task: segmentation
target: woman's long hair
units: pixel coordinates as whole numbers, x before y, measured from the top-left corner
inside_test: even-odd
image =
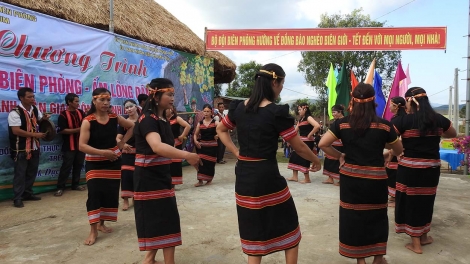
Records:
[[[300,118],[299,122],[301,122],[308,119],[309,116],[312,116],[309,107],[308,103],[300,103],[297,107],[296,112],[297,116],[299,114],[298,111],[298,107],[305,108],[306,108],[306,110],[305,115],[301,118]]]
[[[173,113],[173,114],[170,118],[170,120],[176,119],[177,117],[178,116],[176,107],[175,107],[173,104],[171,108]]]
[[[414,124],[418,124],[418,128],[422,137],[428,134],[437,134],[437,115],[431,106],[427,97],[426,92],[423,88],[419,87],[411,87],[405,94],[406,100],[410,101],[410,105],[412,112],[414,115],[413,120]]]
[[[105,88],[96,88],[92,93],[92,97],[95,96],[105,93],[108,93],[110,95],[112,94]],[[93,100],[92,98],[91,105],[91,106],[89,110],[87,111],[86,116],[90,115],[96,112],[96,107],[93,102]]]
[[[395,116],[401,116],[406,115],[406,102],[404,98],[399,96],[391,98],[391,102],[396,105],[397,105],[398,109],[397,110],[397,114],[396,112]]]
[[[352,110],[350,114],[349,121],[349,125],[356,135],[361,136],[363,135],[373,122],[378,123],[379,119],[376,114],[376,104],[374,99],[375,95],[374,89],[371,85],[363,83],[359,83],[356,87],[352,93]]]
[[[142,112],[150,111],[156,115],[158,114],[158,101],[164,93],[165,92],[158,91],[158,89],[167,88],[173,88],[174,86],[171,80],[170,80],[166,78],[154,78],[156,79],[152,79],[148,86],[149,87],[153,89],[157,89],[155,93],[151,94],[150,95],[145,102],[144,106],[143,107]],[[166,121],[166,109],[163,114],[163,117]]]
[[[265,98],[270,101],[274,102],[276,100],[274,92],[272,88],[272,79],[279,83],[285,78],[285,73],[283,69],[278,64],[270,63],[263,66],[260,71],[257,72],[255,76],[255,84],[248,102],[245,108],[245,112],[252,112],[257,113],[260,104]]]

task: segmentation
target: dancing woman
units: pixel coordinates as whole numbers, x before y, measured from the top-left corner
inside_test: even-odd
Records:
[[[129,207],[129,198],[133,199],[134,193],[133,180],[133,176],[135,168],[135,140],[133,135],[127,142],[124,147],[122,151],[121,162],[121,198],[123,199],[123,203],[122,210],[127,211]],[[128,120],[135,124],[138,118],[141,111],[136,102],[131,99],[129,99],[124,102],[124,107],[125,111],[128,116],[127,120]],[[126,133],[127,129],[123,127],[119,126],[117,138],[117,142],[120,142]]]
[[[298,255],[298,245],[301,239],[301,233],[296,208],[285,178],[280,175],[276,155],[278,147],[278,139],[281,135],[296,151],[300,156],[312,162],[311,172],[321,169],[321,163],[308,146],[301,141],[294,128],[294,119],[290,116],[288,105],[277,106],[274,102],[283,89],[285,74],[282,68],[275,64],[267,64],[262,67],[260,71],[256,73],[253,91],[249,99],[243,102],[235,101],[230,104],[229,113],[216,128],[222,142],[238,159],[235,169],[236,179],[235,187],[239,230],[243,252],[248,255],[248,264],[259,264],[263,256],[279,251],[284,250],[287,264],[297,263]],[[236,126],[240,147],[240,151],[236,147],[229,136],[229,130],[233,130]]]
[[[298,113],[300,118],[296,127],[295,126],[295,131],[299,133],[301,139],[309,148],[313,150],[315,143],[314,134],[320,129],[320,125],[318,123],[311,115],[309,107],[307,103],[301,103],[298,107]],[[287,168],[293,170],[293,176],[286,180],[293,181],[298,181],[298,171],[302,172],[304,175],[304,180],[299,183],[311,183],[309,176],[310,161],[303,158],[294,151],[291,156]]]
[[[332,156],[325,155],[324,162],[323,175],[326,175],[328,178],[321,183],[328,184],[333,184],[338,187],[340,182],[339,165],[339,160]],[[334,105],[332,108],[332,114],[335,121],[340,119],[344,117],[344,106],[340,105]],[[332,147],[342,153],[342,143],[339,138],[332,143]],[[334,182],[335,178],[337,181],[336,183]]]
[[[86,154],[85,158],[86,162],[85,167],[88,192],[88,198],[86,203],[89,222],[91,228],[89,236],[85,241],[85,245],[94,245],[99,231],[106,233],[112,233],[112,229],[104,225],[104,221],[117,221],[119,198],[119,191],[121,175],[121,151],[126,143],[132,136],[134,123],[122,117],[110,112],[110,108],[111,94],[106,88],[96,88],[92,94],[93,97],[91,107],[83,121],[81,127],[79,141],[79,149]],[[127,129],[127,132],[119,143],[116,142],[118,125]]]
[[[134,209],[139,247],[140,251],[148,251],[143,262],[145,264],[156,264],[155,257],[158,249],[163,249],[164,260],[166,264],[174,264],[175,246],[182,245],[180,221],[175,194],[172,184],[170,164],[172,159],[186,159],[188,163],[198,168],[199,160],[198,155],[174,148],[174,139],[169,122],[166,118],[165,110],[173,106],[174,98],[174,89],[171,80],[164,78],[157,78],[152,80],[148,86],[150,96],[145,103],[142,114],[139,118],[135,128],[135,136],[136,154],[134,178]]]
[[[203,164],[199,169],[197,176],[198,182],[193,186],[198,187],[203,185],[203,181],[206,181],[206,185],[211,184],[215,173],[215,166],[217,158],[218,145],[217,143],[218,135],[217,137],[216,126],[220,123],[212,118],[212,106],[206,103],[203,107],[203,112],[204,118],[197,125],[193,136],[195,145],[197,149],[196,150],[202,160]]]
[[[182,150],[184,141],[187,137],[190,131],[191,127],[188,122],[187,122],[177,115],[176,107],[172,106],[172,107],[166,110],[166,117],[170,122],[170,124],[175,143],[175,148]],[[172,185],[178,185],[183,184],[182,163],[182,159],[172,159],[171,169],[172,181]],[[180,135],[181,127],[185,128]]]
[[[398,165],[398,161],[397,156],[391,155],[390,151],[385,153],[385,158],[386,160],[385,165],[388,178],[388,193],[390,197],[388,205],[390,207],[395,207],[396,183],[396,176]],[[394,119],[401,116],[406,115],[406,109],[405,111],[406,102],[404,98],[400,97],[393,97],[390,101],[390,110],[394,115],[392,118],[392,124]]]
[[[391,123],[376,116],[375,93],[374,89],[370,84],[359,83],[352,93],[352,110],[350,115],[334,122],[322,138],[319,144],[320,148],[328,155],[340,160],[340,200],[339,223],[339,253],[345,257],[356,258],[358,264],[365,264],[365,258],[374,256],[373,264],[381,264],[385,262],[383,257],[386,253],[388,237],[387,194],[387,177],[384,166],[383,148],[392,149],[396,153],[401,153],[403,148]],[[331,146],[338,138],[343,142],[343,154]]]
[[[419,87],[412,87],[405,93],[407,114],[393,119],[392,121],[402,138],[404,149],[403,157],[398,162],[396,185],[395,230],[398,233],[405,233],[411,237],[411,242],[405,247],[418,254],[422,253],[422,246],[433,243],[433,238],[428,236],[431,226],[435,198],[440,175],[440,161],[439,146],[441,137],[450,138],[455,137],[457,133],[448,119],[435,112],[431,106],[425,90]],[[391,155],[399,155],[402,153],[394,150]]]

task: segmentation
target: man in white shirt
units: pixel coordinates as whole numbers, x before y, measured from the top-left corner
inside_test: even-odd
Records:
[[[225,146],[219,139],[217,140],[218,144],[217,163],[222,164],[226,163],[225,159],[224,161],[223,159],[225,151]],[[222,120],[225,116],[224,111],[225,111],[225,107],[223,102],[219,102],[217,108],[218,112],[216,114],[214,118],[216,121],[221,122]]]
[[[39,165],[39,155],[40,149],[39,139],[45,138],[46,134],[38,132],[39,122],[41,119],[48,120],[50,115],[45,114],[43,115],[35,105],[35,98],[34,91],[30,88],[25,87],[19,89],[17,93],[18,99],[22,102],[12,110],[8,116],[10,149],[11,155],[14,161],[14,176],[13,180],[14,206],[19,208],[24,207],[23,201],[28,200],[33,201],[41,200],[41,198],[34,195],[32,189],[37,173]]]

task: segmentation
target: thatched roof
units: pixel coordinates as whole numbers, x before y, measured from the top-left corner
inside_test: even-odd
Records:
[[[118,34],[150,43],[160,46],[195,54],[204,55],[204,42],[184,24],[182,23],[164,8],[152,0],[114,0],[114,31]],[[32,0],[28,1],[22,0],[1,0],[7,3],[77,23],[104,30],[109,30],[109,0]],[[236,66],[231,60],[219,52],[214,51],[206,52],[206,56],[214,58],[214,67],[215,83],[226,83],[230,82],[234,79]]]

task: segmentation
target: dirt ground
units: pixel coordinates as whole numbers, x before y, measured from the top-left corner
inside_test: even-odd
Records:
[[[88,193],[67,190],[62,197],[54,197],[52,193],[40,194],[42,201],[26,202],[24,208],[14,208],[11,201],[0,202],[0,263],[140,263],[145,253],[138,250],[133,211],[132,207],[127,211],[119,211],[118,222],[107,224],[115,230],[110,234],[100,234],[95,245],[91,246],[82,245],[89,231],[85,204]],[[177,186],[176,192],[182,228],[183,245],[176,248],[176,263],[199,264],[199,263],[230,264],[246,263],[246,256],[242,252],[239,238],[234,193],[234,159],[227,156],[227,164],[216,166],[216,175],[212,185],[195,188],[196,176],[195,170],[190,167],[183,167],[184,184]],[[452,174],[442,174],[439,186],[431,232],[435,242],[423,248],[425,253],[419,256],[403,247],[409,240],[409,236],[395,234],[393,224],[394,210],[389,208],[390,232],[388,243],[387,259],[389,264],[420,263],[432,264],[443,263],[470,263],[470,182],[468,177]],[[288,183],[297,207],[302,233],[299,255],[299,263],[356,263],[355,260],[340,256],[338,252],[338,234],[339,188],[334,186],[321,184],[324,178],[319,171],[311,174],[312,184]],[[284,263],[284,253],[278,252],[263,258],[263,263]],[[281,174],[286,177],[291,175],[291,171],[286,169],[287,164],[279,163]],[[158,251],[157,257],[162,260],[162,252]]]

